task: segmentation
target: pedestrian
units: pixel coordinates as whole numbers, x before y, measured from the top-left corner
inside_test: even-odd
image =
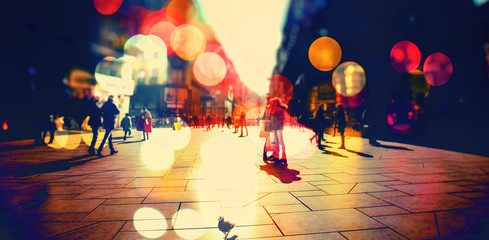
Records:
[[[338,148],[341,149],[345,149],[345,137],[344,133],[347,123],[347,118],[345,110],[342,104],[338,105],[337,110],[335,116],[335,123],[337,127],[337,129],[341,136],[341,146]]]
[[[207,131],[211,130],[212,119],[210,115],[210,113],[205,120],[205,122],[207,126]]]
[[[363,133],[367,136],[369,140],[369,144],[373,146],[379,146],[380,144],[376,139],[375,127],[372,124],[372,115],[371,110],[366,108],[363,112],[362,115],[363,127],[364,131]]]
[[[113,102],[113,95],[110,95],[108,99],[104,104],[100,110],[101,110],[103,119],[103,126],[106,131],[103,139],[99,147],[97,152],[97,156],[102,157],[102,151],[105,143],[108,138],[108,143],[110,150],[110,155],[112,155],[118,152],[114,148],[112,141],[112,134],[111,132],[114,128],[116,115],[118,115],[119,111],[117,107]]]
[[[287,109],[287,105],[283,104],[278,98],[274,98],[270,100],[270,105],[271,127],[272,131],[275,140],[278,145],[272,156],[277,159],[285,163],[287,162],[286,151],[283,137],[283,133],[285,120],[285,113]],[[281,150],[281,158],[278,157]]]
[[[129,113],[126,113],[124,118],[122,119],[121,124],[121,128],[122,126],[124,133],[124,137],[123,139],[125,142],[127,134],[130,136],[131,134],[131,130],[132,124],[131,119]]]
[[[324,133],[326,124],[325,121],[325,105],[321,104],[316,111],[315,115],[313,119],[313,130],[315,134],[310,140],[312,143],[312,139],[315,139],[317,144],[318,149],[323,149],[323,145],[322,145],[321,141],[324,140]]]
[[[99,129],[102,124],[101,119],[101,112],[97,104],[99,104],[98,103],[97,99],[93,98],[90,102],[90,103],[88,111],[89,121],[88,119],[88,124],[91,128],[92,132],[92,140],[90,145],[88,149],[88,153],[91,155],[95,155],[95,145],[97,140]]]
[[[239,116],[235,116],[234,119],[233,123],[235,128],[234,133],[238,133],[239,125],[240,121]]]
[[[138,118],[137,123],[137,129],[138,131],[142,131],[143,135],[143,139],[141,141],[149,140],[149,133],[153,132],[152,131],[152,118],[151,113],[146,109],[148,108],[143,108],[142,110],[141,108],[141,113]]]
[[[246,136],[248,136],[248,132],[246,119],[246,115],[244,111],[242,111],[240,115],[240,121],[239,119],[240,123],[241,133],[240,137],[243,137],[243,128],[245,128],[246,132]]]

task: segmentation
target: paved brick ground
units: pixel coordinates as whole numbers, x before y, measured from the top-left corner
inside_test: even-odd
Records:
[[[240,137],[227,129],[173,131],[169,129],[155,129],[149,141],[141,142],[140,133],[136,132],[126,141],[122,141],[120,132],[114,132],[118,154],[101,158],[91,157],[86,154],[90,134],[71,133],[57,136],[55,145],[40,147],[27,146],[25,141],[0,143],[0,184],[1,202],[0,239],[222,239],[224,235],[217,228],[219,215],[236,224],[229,236],[237,235],[241,239],[428,239],[436,238],[481,239],[488,233],[489,207],[489,158],[461,153],[402,144],[384,142],[378,147],[369,146],[366,139],[347,137],[347,150],[338,149],[339,137],[328,136],[325,151],[318,150],[308,140],[312,133],[287,128],[285,136],[289,161],[288,167],[263,162],[260,157],[264,139],[258,138],[257,127],[250,127],[248,137]]]

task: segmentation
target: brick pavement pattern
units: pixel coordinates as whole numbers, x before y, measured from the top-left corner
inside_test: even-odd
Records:
[[[481,156],[403,144],[383,142],[381,146],[370,146],[365,138],[347,138],[347,149],[337,149],[340,139],[326,134],[327,146],[323,152],[309,143],[310,132],[302,132],[295,128],[286,130],[285,137],[288,153],[288,166],[262,162],[261,153],[264,139],[258,138],[257,127],[250,127],[249,137],[239,137],[229,129],[213,129],[209,131],[185,128],[180,131],[156,128],[149,141],[142,142],[136,131],[126,142],[121,139],[122,132],[115,131],[115,143],[119,153],[100,158],[87,155],[88,133],[61,134],[53,145],[41,147],[26,146],[21,142],[0,144],[0,190],[1,196],[0,239],[222,239],[224,235],[217,227],[219,215],[237,225],[228,236],[238,235],[238,239],[422,239],[445,238],[480,239],[488,235],[489,205],[489,158]]]

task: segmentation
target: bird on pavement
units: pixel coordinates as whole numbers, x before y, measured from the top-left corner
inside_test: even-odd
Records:
[[[219,220],[218,225],[218,229],[225,234],[225,238],[223,239],[227,239],[227,236],[231,230],[235,227],[235,224],[228,222],[230,221],[225,221],[223,217],[221,215],[218,220]]]

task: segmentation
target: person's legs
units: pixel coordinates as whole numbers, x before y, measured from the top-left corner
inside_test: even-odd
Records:
[[[272,157],[278,159],[279,159],[279,153],[280,149],[278,137],[278,130],[273,130],[273,140],[274,144]]]
[[[319,130],[316,135],[317,143],[318,148],[321,149],[323,148],[322,143],[321,144],[322,138],[321,133]]]
[[[338,148],[342,149],[345,149],[345,140],[344,129],[342,129],[341,131],[340,129],[341,139],[341,146]]]
[[[146,139],[144,128],[142,131],[143,137],[142,141],[145,141]]]
[[[108,143],[110,150],[110,154],[112,155],[118,152],[118,151],[115,150],[113,144],[112,140],[112,136],[111,131],[109,131],[110,133],[108,139]]]
[[[277,132],[278,140],[277,138],[280,147],[281,149],[281,160],[286,160],[286,153],[284,141],[283,136],[283,130],[279,130],[275,132]]]
[[[248,130],[246,125],[245,124],[246,136],[248,136]]]
[[[126,138],[128,131],[124,131],[124,137],[123,139],[125,142]]]
[[[95,145],[97,140],[98,134],[98,128],[96,128],[92,127],[92,140],[88,150],[88,153],[93,155],[94,153],[95,155]]]
[[[103,139],[97,151],[97,155],[101,156],[101,153],[103,149],[105,143],[110,134],[110,130],[106,130],[105,134],[104,135]]]

